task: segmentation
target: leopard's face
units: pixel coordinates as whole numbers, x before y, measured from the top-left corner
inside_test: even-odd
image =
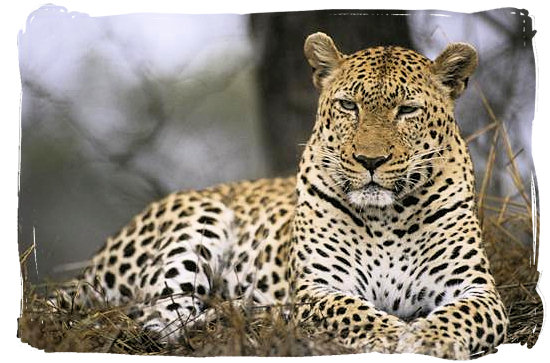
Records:
[[[360,209],[381,208],[394,204],[399,205],[404,198],[431,181],[437,168],[449,155],[448,139],[456,136],[453,114],[456,80],[442,79],[436,63],[413,51],[398,47],[378,47],[364,50],[349,56],[338,54],[338,59],[328,72],[316,74],[317,85],[321,90],[318,115],[312,147],[317,163],[330,178],[332,184],[344,194],[350,203]],[[461,86],[465,87],[466,77]]]

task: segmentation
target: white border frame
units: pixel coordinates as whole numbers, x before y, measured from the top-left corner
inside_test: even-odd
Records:
[[[548,164],[544,165],[545,154],[548,150],[545,138],[550,128],[546,110],[540,103],[548,94],[548,76],[550,68],[548,26],[549,21],[544,0],[526,0],[511,2],[487,0],[482,4],[469,1],[447,2],[428,0],[417,0],[413,2],[402,0],[395,0],[390,3],[376,3],[372,6],[364,1],[330,1],[324,0],[255,2],[240,0],[228,2],[205,0],[197,2],[177,2],[166,0],[145,1],[141,0],[123,1],[60,0],[55,3],[70,10],[97,16],[144,12],[163,13],[233,13],[242,14],[255,12],[291,11],[321,9],[362,9],[366,8],[409,9],[430,9],[454,11],[467,13],[505,7],[525,8],[530,12],[537,35],[534,40],[535,56],[537,67],[537,89],[533,138],[533,153],[537,176],[541,209],[540,232],[540,268],[539,292],[544,301],[544,292],[550,291],[544,269],[548,259],[549,214],[550,178]],[[184,357],[140,357],[97,353],[76,355],[72,353],[46,354],[21,342],[16,336],[16,319],[19,315],[21,291],[18,260],[17,239],[17,201],[19,175],[15,173],[19,165],[20,116],[21,92],[16,41],[19,30],[24,28],[27,17],[30,13],[46,3],[42,1],[28,0],[20,2],[13,0],[11,4],[5,5],[0,34],[2,42],[1,93],[2,107],[4,116],[0,123],[1,164],[4,171],[0,187],[2,206],[0,214],[0,227],[5,231],[3,243],[7,248],[4,259],[1,264],[2,290],[4,297],[1,307],[3,322],[0,333],[4,357],[18,359],[37,359],[43,362],[70,362],[77,360],[84,362],[95,362],[99,359],[111,362],[130,362],[145,359],[159,362],[192,360]],[[533,362],[542,361],[548,349],[549,336],[545,315],[545,320],[541,334],[535,347],[529,350],[516,344],[499,346],[499,353],[481,358],[483,362],[495,362],[525,359]],[[444,362],[435,358],[415,355],[388,355],[371,354],[365,355],[342,356],[341,359],[393,362]],[[238,361],[258,359],[238,357],[234,358],[216,357],[206,361]],[[330,357],[309,357],[305,358],[288,358],[310,361],[321,359],[327,361]],[[263,358],[264,361],[278,358]]]

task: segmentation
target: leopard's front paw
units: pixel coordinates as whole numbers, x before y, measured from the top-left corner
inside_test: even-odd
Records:
[[[398,346],[399,341],[399,337],[393,334],[388,335],[378,335],[369,339],[368,343],[364,348],[364,352],[392,353],[395,353]]]
[[[396,353],[401,337],[404,335],[408,328],[406,323],[400,321],[393,324],[392,326],[379,329],[373,329],[367,336],[366,343],[363,347],[364,352],[392,353]]]
[[[469,350],[463,342],[453,338],[441,330],[427,329],[420,324],[412,324],[409,327],[408,331],[403,334],[399,340],[396,350],[397,353],[412,353],[428,355],[445,359],[462,360],[466,360],[470,358]]]

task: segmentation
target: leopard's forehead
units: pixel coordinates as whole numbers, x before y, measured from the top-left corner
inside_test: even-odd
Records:
[[[347,56],[343,67],[358,72],[371,72],[375,75],[384,70],[388,70],[403,69],[411,72],[423,70],[433,62],[424,56],[412,50],[397,46],[380,46],[378,47],[373,47],[362,50]]]
[[[361,90],[367,89],[380,91],[383,89],[392,92],[406,91],[402,87],[408,86],[425,84],[427,73],[432,61],[424,56],[412,50],[397,46],[379,46],[365,49],[347,56],[341,66],[341,76],[337,85],[339,89],[345,88],[355,93]],[[387,90],[388,86],[392,89]]]

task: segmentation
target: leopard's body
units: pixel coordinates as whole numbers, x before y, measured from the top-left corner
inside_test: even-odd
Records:
[[[474,49],[464,44],[452,44],[434,61],[401,47],[376,47],[343,56],[328,36],[317,32],[306,40],[305,54],[314,71],[314,83],[321,93],[314,131],[304,151],[297,177],[225,184],[200,191],[178,192],[150,205],[115,236],[95,256],[80,280],[77,299],[83,304],[101,298],[117,304],[130,303],[135,318],[150,329],[161,329],[173,321],[190,319],[206,308],[205,301],[214,290],[221,290],[227,298],[247,300],[263,304],[293,303],[293,318],[310,323],[333,336],[334,343],[359,351],[414,352],[453,358],[466,358],[480,351],[489,350],[504,341],[507,320],[500,297],[496,291],[482,243],[479,223],[476,217],[473,170],[469,155],[453,116],[454,100],[461,94],[478,61]]]

